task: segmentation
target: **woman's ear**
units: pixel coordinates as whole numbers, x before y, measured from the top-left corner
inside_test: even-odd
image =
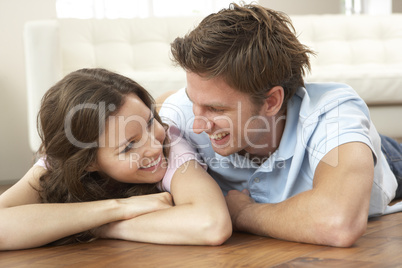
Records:
[[[265,106],[265,114],[268,116],[273,116],[275,115],[281,110],[284,98],[284,91],[283,87],[279,86],[276,86],[272,88],[266,93]]]
[[[86,169],[87,172],[92,172],[99,171],[99,168],[96,162],[96,161],[92,162]]]

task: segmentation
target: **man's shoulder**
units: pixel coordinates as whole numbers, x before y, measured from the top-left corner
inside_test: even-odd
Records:
[[[172,94],[167,98],[166,99],[162,105],[162,108],[167,104],[171,105],[172,104],[190,106],[192,106],[192,104],[190,100],[188,98],[186,93],[185,88],[183,88],[179,90]]]
[[[323,83],[306,83],[304,88],[300,88],[296,93],[302,100],[302,106],[301,110],[302,114],[306,113],[308,114],[315,113],[319,112],[320,114],[328,111],[341,105],[350,105],[362,107],[366,106],[364,100],[354,91],[352,87],[346,84],[341,83],[329,82]]]
[[[191,118],[192,112],[192,103],[188,98],[186,94],[184,87],[178,91],[170,96],[164,101],[160,110],[159,115],[161,116],[162,120],[169,124],[173,121],[176,124],[180,125],[181,121],[188,121],[189,115]]]
[[[305,83],[305,89],[308,94],[310,97],[314,97],[318,99],[329,98],[336,96],[338,97],[341,96],[358,96],[358,94],[354,91],[352,87],[348,85],[343,83],[331,82],[312,82],[308,83]]]

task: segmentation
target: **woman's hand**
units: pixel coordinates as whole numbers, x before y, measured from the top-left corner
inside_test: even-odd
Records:
[[[146,214],[160,210],[169,208],[173,206],[173,199],[170,193],[166,192],[161,193],[153,194],[137,196],[133,196],[128,198],[120,199],[115,200],[119,203],[119,206],[122,206],[124,210],[124,217],[122,220],[126,219],[127,220]],[[111,222],[95,228],[92,228],[91,231],[96,237],[103,238],[113,238],[110,233],[119,221],[115,222]]]
[[[166,192],[160,193],[147,195],[135,196],[123,199],[118,199],[119,205],[122,205],[124,207],[125,213],[124,219],[129,220],[145,214],[173,207],[173,199],[170,193]],[[91,229],[91,231],[96,237],[105,238],[115,238],[111,234],[121,221],[116,221]]]
[[[163,193],[151,194],[147,195],[135,196],[127,198],[117,200],[124,208],[124,214],[123,219],[129,219],[137,217],[137,216],[164,209],[169,208],[173,206],[173,200],[171,194],[167,192],[161,192]]]
[[[0,250],[10,250],[23,249],[41,246],[67,236],[89,230],[94,230],[95,234],[99,226],[103,226],[108,223],[115,222],[119,222],[152,212],[165,210],[164,209],[173,207],[173,200],[170,193],[162,193],[119,199],[112,199],[87,202],[67,203],[39,203],[41,202],[37,189],[40,189],[39,178],[46,171],[42,167],[34,166],[27,173],[24,177],[4,193],[0,195]]]

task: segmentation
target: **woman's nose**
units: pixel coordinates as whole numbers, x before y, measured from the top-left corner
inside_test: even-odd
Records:
[[[163,142],[162,143],[157,139],[153,133],[148,133],[148,135],[146,143],[144,145],[144,149],[143,156],[146,157],[152,157],[156,155],[159,155],[161,151]]]
[[[144,156],[150,157],[155,155],[156,154],[160,154],[166,135],[164,127],[158,122],[154,123],[154,127],[149,129],[150,130],[143,134],[146,135],[146,142],[144,145]]]

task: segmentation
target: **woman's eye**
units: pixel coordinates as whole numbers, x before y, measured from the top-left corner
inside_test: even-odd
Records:
[[[125,153],[131,150],[134,146],[135,142],[133,141],[131,141],[121,152],[121,153]]]
[[[152,116],[148,122],[147,125],[148,129],[149,128],[151,127],[154,121],[154,117]]]

